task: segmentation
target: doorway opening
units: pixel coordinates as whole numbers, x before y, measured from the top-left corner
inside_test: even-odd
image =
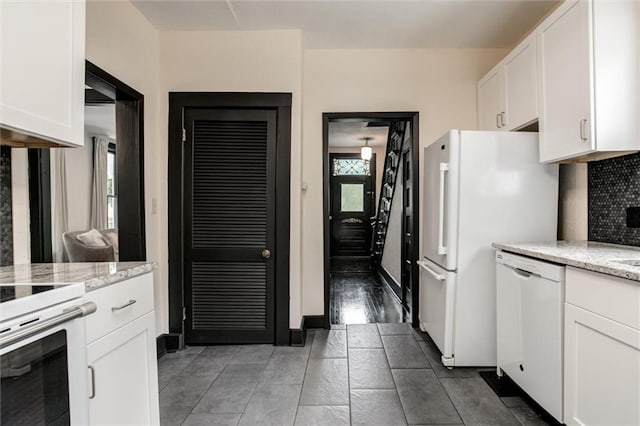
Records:
[[[329,328],[333,325],[384,322],[411,322],[415,327],[418,322],[418,277],[416,261],[418,257],[418,112],[376,113],[323,113],[324,269],[325,327]],[[372,148],[368,154],[363,147]]]
[[[146,259],[144,188],[144,95],[92,63],[85,61],[85,127],[84,146],[72,148],[28,148],[17,165],[26,171],[28,188],[29,204],[27,211],[29,230],[26,247],[29,251],[26,257],[30,263],[71,262],[88,261],[89,252],[77,248],[71,255],[63,243],[63,236],[85,232],[92,228],[98,229],[114,248],[91,261],[141,261]],[[104,156],[97,156],[96,139],[103,139]]]

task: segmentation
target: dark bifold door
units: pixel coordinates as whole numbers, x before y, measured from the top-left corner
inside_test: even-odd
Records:
[[[184,144],[184,273],[186,316],[185,328],[186,342],[193,344],[238,343],[270,343],[274,342],[275,279],[272,252],[275,248],[275,180],[277,111],[270,110],[185,109],[184,122],[186,140]]]

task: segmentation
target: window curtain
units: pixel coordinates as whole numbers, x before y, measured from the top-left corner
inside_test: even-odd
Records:
[[[66,163],[66,148],[59,148],[55,149],[51,149],[52,175],[52,205],[53,209],[52,214],[52,252],[54,262],[65,262],[65,252],[62,238],[62,234],[68,231],[68,213],[67,190]]]
[[[94,146],[93,176],[91,210],[91,228],[100,229],[105,229],[107,226],[107,159],[109,139],[105,137],[99,136],[93,138]]]

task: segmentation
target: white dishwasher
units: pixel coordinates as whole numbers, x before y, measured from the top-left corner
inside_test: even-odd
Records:
[[[563,423],[563,335],[564,321],[563,316],[565,283],[565,267],[505,252],[498,251],[496,255],[497,281],[497,356],[498,375],[505,373],[558,421]]]

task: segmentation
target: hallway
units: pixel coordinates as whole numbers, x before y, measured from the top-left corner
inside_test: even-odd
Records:
[[[330,294],[330,324],[394,323],[403,322],[402,308],[398,299],[392,291],[371,269],[371,263],[368,259],[362,260],[332,258],[331,263]]]
[[[165,355],[159,362],[159,376],[161,423],[165,425],[338,425],[475,424],[506,425],[542,425],[546,424],[521,397],[499,398],[480,377],[477,368],[457,368],[451,371],[441,365],[437,349],[425,334],[413,330],[406,324],[366,324],[337,326],[331,330],[310,330],[305,347],[277,347],[266,345],[191,347],[182,352]]]

